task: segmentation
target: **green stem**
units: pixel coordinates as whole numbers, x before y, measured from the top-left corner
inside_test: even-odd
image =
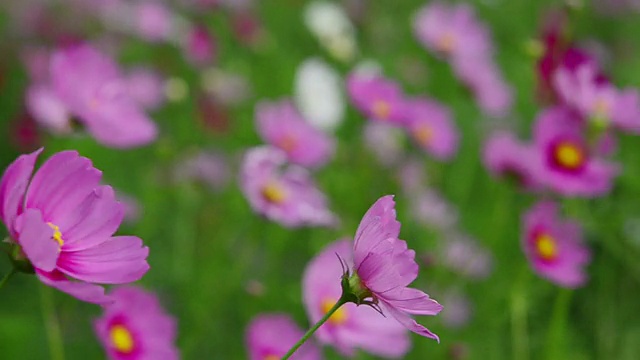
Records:
[[[53,360],[64,360],[64,349],[62,336],[58,318],[55,311],[52,294],[52,289],[46,286],[41,286],[41,310],[43,314],[47,336],[50,353],[50,358]]]
[[[290,358],[315,332],[317,330],[343,305],[347,302],[344,295],[334,304],[334,305],[313,327],[309,329],[299,341],[283,356],[281,360],[285,360]]]
[[[15,267],[12,267],[9,273],[6,274],[0,281],[0,290],[5,284],[17,271]]]

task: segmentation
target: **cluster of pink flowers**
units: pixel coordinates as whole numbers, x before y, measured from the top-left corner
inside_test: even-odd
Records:
[[[458,78],[472,90],[478,104],[485,114],[495,117],[504,117],[509,114],[513,100],[513,91],[503,78],[493,56],[494,51],[490,33],[487,27],[479,22],[472,7],[467,4],[447,4],[443,2],[432,2],[420,9],[416,14],[414,20],[414,31],[417,38],[426,48],[449,62]]]
[[[441,160],[449,160],[456,154],[458,147],[458,132],[448,108],[434,100],[426,97],[408,97],[396,83],[379,75],[361,74],[354,71],[347,80],[347,91],[354,106],[368,118],[373,121],[404,129],[418,146],[435,158]]]

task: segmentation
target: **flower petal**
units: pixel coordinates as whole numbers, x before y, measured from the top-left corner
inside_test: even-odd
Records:
[[[37,159],[42,150],[42,148],[32,153],[22,155],[15,160],[5,171],[0,184],[0,217],[9,230],[11,236],[15,236],[13,228],[13,223],[22,210],[22,206],[29,182],[32,173]]]
[[[439,342],[439,337],[423,326],[417,323],[412,317],[405,313],[395,308],[391,305],[383,302],[381,305],[382,310],[392,316],[397,320],[404,326],[411,331],[422,336],[434,339]]]
[[[60,252],[60,246],[53,238],[54,231],[48,224],[43,221],[42,215],[38,209],[28,209],[16,219],[16,229],[19,235],[18,241],[27,257],[34,267],[46,271],[51,271],[55,269]]]
[[[44,272],[36,269],[36,274],[41,281],[45,284],[75,297],[80,300],[87,302],[103,305],[112,303],[113,301],[110,296],[106,295],[103,287],[101,286],[84,282],[76,282],[70,281],[60,272],[56,270],[52,272]]]
[[[401,288],[396,291],[389,292],[384,295],[384,300],[398,310],[415,315],[436,315],[443,309],[442,305],[432,299],[425,293],[419,290],[411,288]]]

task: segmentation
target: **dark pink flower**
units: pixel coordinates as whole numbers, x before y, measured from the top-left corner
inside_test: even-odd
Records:
[[[183,45],[186,58],[195,65],[202,66],[211,65],[215,59],[216,45],[215,40],[208,30],[205,26],[194,26],[188,34],[185,43]]]
[[[74,151],[59,152],[51,157],[33,174],[35,163],[42,149],[33,153],[21,156],[7,168],[0,184],[0,218],[7,228],[17,256],[28,260],[32,265],[39,279],[46,284],[68,293],[84,301],[98,303],[110,302],[101,286],[95,284],[119,284],[132,282],[141,278],[149,268],[147,261],[148,250],[139,238],[132,236],[113,236],[123,218],[122,205],[115,200],[114,191],[110,186],[100,185],[101,172],[93,167],[90,160],[80,156]]]
[[[175,345],[177,327],[175,318],[165,312],[155,295],[136,287],[120,287],[111,292],[114,303],[105,307],[103,315],[94,321],[94,328],[110,360],[176,360],[180,358],[178,350]]]
[[[353,250],[354,267],[353,272],[348,279],[349,284],[360,304],[366,304],[377,307],[383,314],[393,317],[408,329],[420,335],[438,340],[438,336],[416,322],[410,315],[436,315],[442,310],[442,306],[422,291],[407,287],[418,275],[418,266],[414,259],[416,253],[408,248],[405,241],[399,239],[400,223],[396,220],[395,203],[392,196],[384,196],[374,203],[364,216],[357,230]]]
[[[337,220],[333,213],[329,210],[326,197],[315,185],[310,175],[306,169],[292,165],[285,168],[287,158],[286,153],[276,148],[265,146],[248,150],[244,157],[241,172],[241,187],[252,208],[258,213],[287,227],[314,226],[332,226],[336,224]]]
[[[483,161],[488,170],[495,176],[504,177],[513,181],[518,185],[527,190],[534,190],[540,187],[537,168],[539,164],[537,160],[537,152],[533,145],[528,145],[521,142],[510,132],[496,132],[490,136],[485,144],[483,152]]]
[[[406,102],[405,109],[406,123],[405,125],[409,133],[417,144],[436,158],[442,160],[447,160],[452,158],[456,153],[458,146],[458,132],[453,121],[452,122],[450,111],[445,107],[435,101],[424,98],[416,98]]]
[[[392,317],[382,317],[369,307],[359,307],[353,303],[347,303],[337,310],[322,327],[317,330],[316,335],[320,342],[334,346],[344,356],[354,356],[357,348],[379,356],[398,358],[406,354],[410,347],[410,340],[407,330]],[[312,324],[319,321],[341,296],[341,288],[340,283],[341,269],[335,265],[338,261],[336,253],[348,267],[353,267],[353,261],[351,257],[353,243],[347,240],[339,240],[325,247],[306,267],[303,278],[303,297],[306,310]]]
[[[290,317],[284,314],[262,314],[253,319],[248,326],[246,334],[246,344],[249,354],[249,360],[280,360],[296,342],[301,339],[304,334]],[[308,341],[292,355],[290,359],[295,360],[319,360],[323,358],[319,350],[312,341]]]
[[[537,204],[523,216],[524,228],[522,238],[522,245],[525,253],[533,269],[540,275],[561,286],[573,288],[583,285],[586,281],[587,277],[582,268],[590,262],[590,250],[581,243],[582,235],[580,225],[573,221],[561,221],[558,216],[556,203],[548,201],[542,201]]]
[[[124,148],[146,145],[157,137],[157,128],[131,96],[115,62],[91,46],[84,44],[79,44],[60,49],[53,54],[51,64],[51,79],[54,91],[67,108],[69,112],[85,125],[88,131],[100,142],[109,146]]]
[[[349,76],[347,80],[347,88],[348,94],[354,106],[370,119],[397,125],[402,125],[404,121],[404,94],[397,84],[380,76],[372,76],[354,73]]]
[[[307,167],[318,167],[323,165],[332,157],[335,147],[335,142],[330,136],[305,121],[290,101],[284,100],[276,102],[261,102],[256,107],[256,121],[257,129],[264,141],[286,152],[288,157],[291,162]]]
[[[539,180],[545,185],[558,193],[569,196],[580,196],[591,197],[603,195],[610,191],[613,181],[619,171],[619,167],[615,164],[607,162],[599,158],[589,146],[583,134],[583,128],[581,120],[571,111],[562,107],[555,107],[546,110],[541,113],[536,121],[534,132],[536,150],[539,164],[537,167]]]

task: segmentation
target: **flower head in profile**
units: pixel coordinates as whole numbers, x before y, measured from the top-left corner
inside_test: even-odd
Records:
[[[354,356],[357,348],[376,355],[391,358],[399,358],[406,354],[410,347],[410,340],[407,330],[393,318],[380,316],[374,309],[366,306],[359,307],[351,302],[341,306],[315,334],[320,342],[334,346],[343,356]],[[329,245],[323,250],[307,265],[303,277],[303,297],[306,310],[311,322],[315,323],[325,315],[339,299],[341,295],[341,287],[338,280],[342,274],[340,268],[335,266],[337,262],[336,253],[348,267],[353,267],[353,261],[351,256],[352,244],[349,240],[339,240]]]
[[[73,151],[65,151],[54,154],[34,173],[35,163],[42,149],[33,153],[21,156],[6,169],[0,184],[0,218],[7,228],[13,248],[13,259],[25,262],[42,282],[87,302],[106,303],[110,301],[99,284],[121,284],[137,281],[150,269],[147,260],[148,250],[139,238],[132,236],[113,236],[123,219],[123,207],[115,198],[113,188],[100,184],[102,172],[94,168],[90,160]]]
[[[449,111],[446,107],[432,100],[419,98],[407,101],[405,109],[406,113],[406,128],[417,144],[436,158],[442,160],[447,160],[454,156],[458,147],[458,133]]]
[[[261,136],[267,143],[284,151],[291,162],[307,167],[319,167],[326,163],[334,154],[335,142],[331,137],[305,121],[290,101],[284,100],[276,102],[263,102],[258,104],[256,108],[256,115],[257,129]]]
[[[395,203],[392,195],[381,197],[366,213],[361,221],[356,233],[353,249],[354,267],[343,275],[342,283],[343,289],[347,289],[352,301],[359,305],[365,304],[377,309],[383,314],[394,318],[408,329],[420,335],[434,339],[439,340],[438,336],[414,320],[411,315],[436,315],[442,310],[442,306],[422,291],[407,287],[418,275],[418,266],[415,260],[415,251],[408,249],[405,241],[399,239],[400,223],[396,220]]]
[[[536,169],[537,164],[536,157],[536,150],[533,146],[522,143],[511,132],[496,132],[491,135],[485,144],[483,151],[483,161],[488,170],[495,176],[505,178],[512,181],[523,189],[530,190],[538,189],[540,186]]]
[[[276,360],[281,359],[294,344],[303,336],[303,332],[289,316],[284,314],[264,314],[258,316],[252,320],[248,326],[246,333],[246,343],[249,354],[249,360]],[[312,342],[307,342],[291,356],[291,360],[318,360],[323,359],[319,350]]]
[[[399,126],[404,123],[404,105],[405,97],[399,85],[392,81],[384,78],[378,75],[370,75],[354,73],[347,78],[347,88],[348,94],[354,106],[370,119]]]
[[[115,303],[105,306],[103,315],[94,321],[94,329],[110,360],[156,359],[171,360],[180,358],[178,350],[175,345],[176,331],[176,320],[165,311],[154,294],[135,287],[118,287],[110,293]]]
[[[534,270],[540,275],[561,286],[572,288],[579,287],[587,281],[587,277],[582,268],[590,262],[590,253],[588,248],[582,244],[582,233],[579,224],[574,221],[563,221],[559,218],[556,204],[550,201],[543,201],[538,203],[524,215],[523,220],[524,226],[522,238],[522,244],[525,254]]]
[[[293,165],[285,166],[287,159],[286,153],[279,149],[267,146],[249,149],[244,157],[241,172],[241,187],[251,206],[256,212],[287,227],[314,226],[333,226],[337,220],[333,213],[329,210],[326,197],[315,185],[309,173],[306,169]]]
[[[537,119],[534,130],[535,145],[538,159],[538,178],[542,183],[558,193],[568,196],[594,197],[604,195],[612,188],[614,179],[619,171],[618,166],[599,158],[597,154],[584,137],[581,119],[577,117],[575,113],[564,107],[555,107],[543,111]]]

